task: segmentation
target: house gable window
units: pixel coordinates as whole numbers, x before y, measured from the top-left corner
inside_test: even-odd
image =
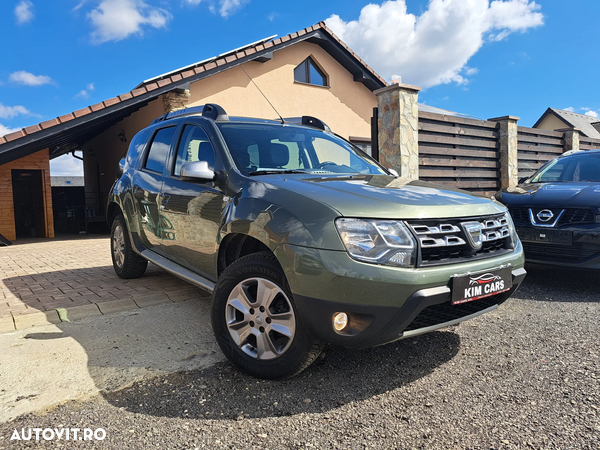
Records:
[[[294,69],[294,78],[295,82],[311,84],[319,86],[328,86],[328,82],[327,75],[322,71],[311,57],[309,57]]]

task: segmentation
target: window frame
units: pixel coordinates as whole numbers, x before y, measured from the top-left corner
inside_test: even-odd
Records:
[[[329,80],[329,76],[323,68],[316,61],[313,55],[309,56],[294,68],[294,83],[319,87],[326,88],[330,88]],[[324,84],[320,84],[314,83],[311,80],[310,70],[311,64],[315,69],[321,76],[323,78]],[[296,70],[301,66],[305,66],[304,68],[306,81],[300,81],[296,79]]]
[[[169,169],[169,177],[174,179],[181,180],[181,175],[175,175],[175,168],[179,152],[179,148],[181,144],[184,134],[186,127],[191,126],[198,128],[203,131],[212,147],[214,155],[214,164],[213,171],[217,171],[218,159],[218,153],[212,140],[207,130],[203,127],[196,123],[190,122],[185,122],[180,124],[180,128],[176,142],[176,145],[172,149],[172,155],[168,163]]]

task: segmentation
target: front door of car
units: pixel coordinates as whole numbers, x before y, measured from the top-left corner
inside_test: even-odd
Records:
[[[172,231],[163,233],[163,249],[170,259],[212,280],[216,280],[217,237],[224,207],[224,194],[209,180],[201,180],[185,181],[181,179],[181,168],[186,162],[206,161],[211,169],[217,171],[222,168],[222,163],[218,154],[216,154],[207,134],[201,127],[193,124],[187,124],[182,129],[178,145],[169,162],[169,175],[165,177],[161,195],[162,206],[161,211],[165,219],[172,227]]]
[[[165,223],[159,209],[161,189],[165,178],[165,169],[170,148],[175,135],[176,127],[172,126],[156,130],[145,157],[140,165],[140,170],[136,171],[133,178],[132,189],[136,210],[139,233],[140,238],[146,248],[160,252]]]

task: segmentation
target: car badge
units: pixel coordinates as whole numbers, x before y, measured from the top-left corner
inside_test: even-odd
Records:
[[[537,217],[540,221],[545,222],[547,222],[551,220],[554,216],[553,212],[551,210],[545,209],[543,210],[542,210],[537,213]]]
[[[467,237],[472,247],[476,250],[482,249],[483,236],[482,235],[483,225],[479,222],[473,221],[471,222],[465,222],[461,223]]]

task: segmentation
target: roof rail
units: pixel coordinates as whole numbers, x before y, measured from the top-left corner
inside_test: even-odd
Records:
[[[204,117],[214,120],[228,121],[229,118],[225,110],[220,106],[216,104],[207,104],[198,106],[186,108],[161,115],[151,123],[154,124],[168,120],[173,118],[184,117],[184,116],[200,114]]]
[[[326,131],[332,131],[324,122],[317,118],[310,116],[303,116],[301,117],[284,118],[285,123],[289,123],[300,124],[312,127]]]

